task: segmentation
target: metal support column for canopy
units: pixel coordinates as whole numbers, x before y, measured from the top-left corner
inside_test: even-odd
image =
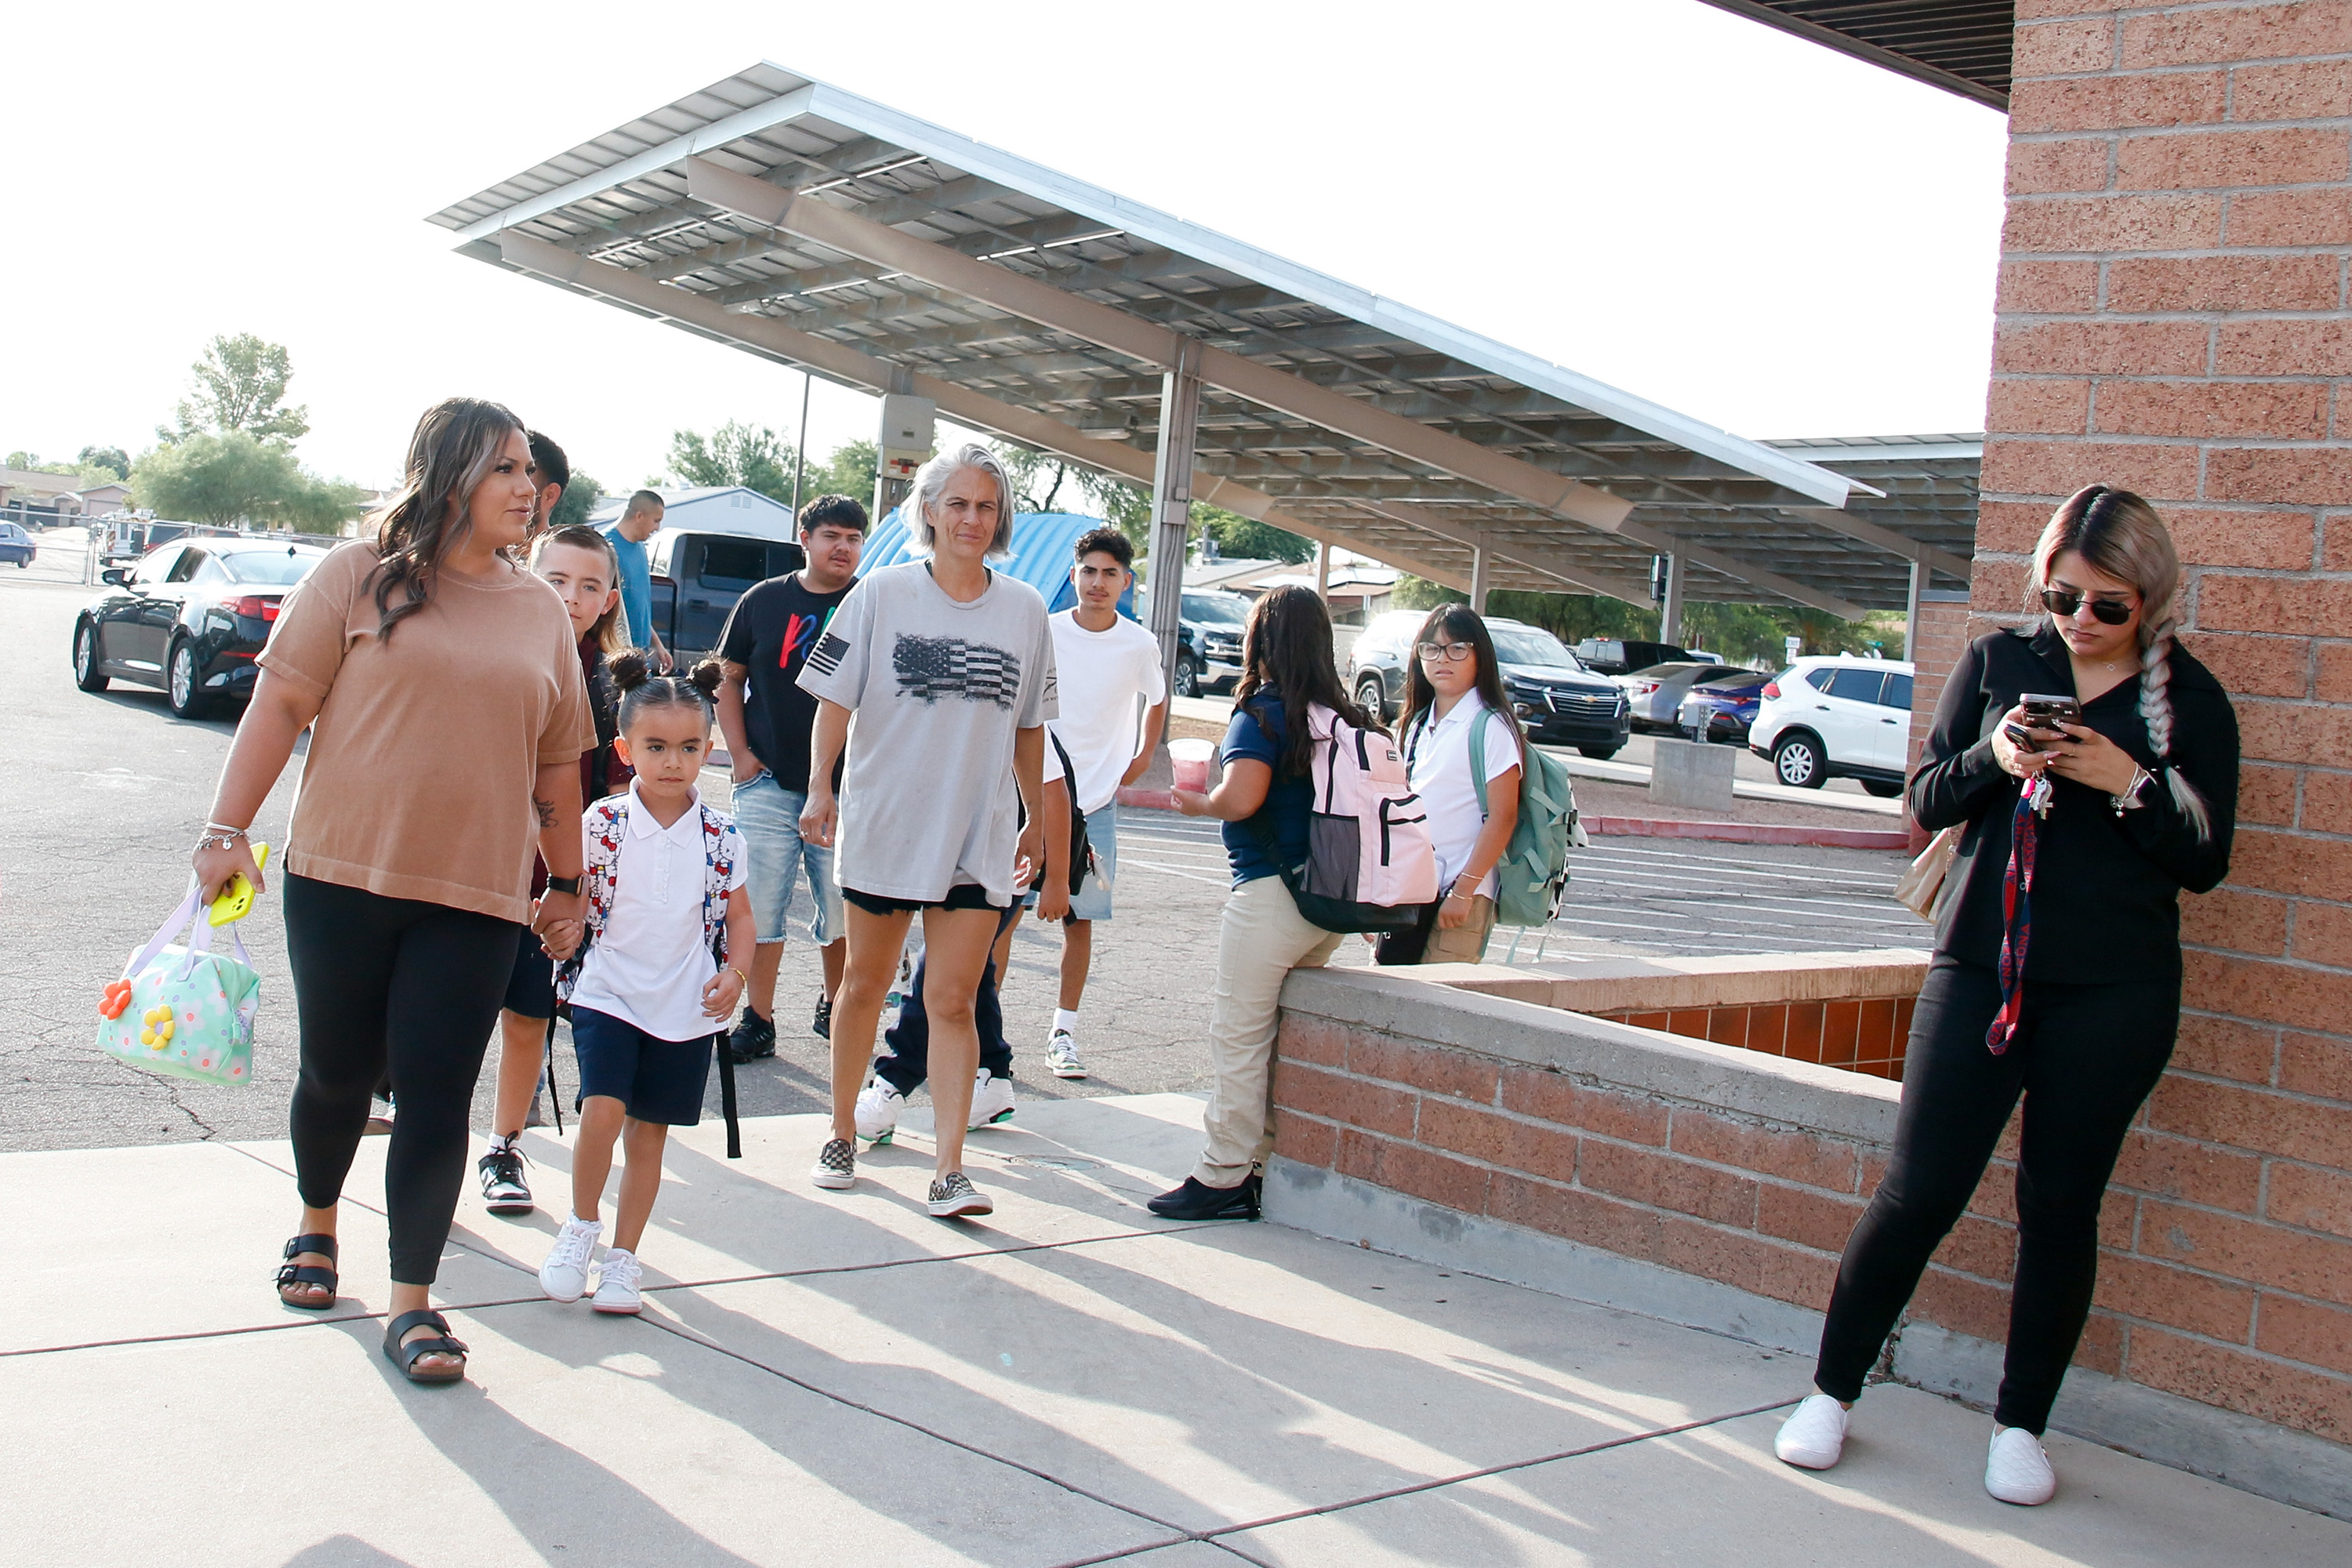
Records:
[[[1176,363],[1162,374],[1160,414],[1152,489],[1152,523],[1148,582],[1150,629],[1160,641],[1164,689],[1174,694],[1179,644],[1183,563],[1189,537],[1189,514],[1201,381],[1199,345],[1190,338],[1181,339]]]

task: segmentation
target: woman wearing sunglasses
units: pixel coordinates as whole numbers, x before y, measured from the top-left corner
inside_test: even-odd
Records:
[[[2006,1361],[1984,1481],[1997,1500],[2032,1506],[2054,1495],[2055,1479],[2040,1441],[2095,1292],[2099,1209],[2125,1135],[2171,1056],[2179,1001],[2179,892],[2210,890],[2227,873],[2237,795],[2238,733],[2231,701],[2212,675],[2174,641],[2178,556],[2154,509],[2133,493],[2094,484],[2059,507],[2037,543],[2029,604],[2042,619],[1976,639],[1951,675],[1907,795],[1923,828],[1965,827],[1945,886],[1933,962],[1915,1009],[1892,1161],[1847,1244],[1827,1313],[1815,1387],[1780,1430],[1776,1452],[1788,1464],[1821,1470],[1837,1463],[1852,1405],[1935,1249],[1962,1214],[2020,1098],[2024,1100],[2016,1196],[2019,1232]]]
[[[1414,640],[1401,732],[1412,785],[1423,802],[1438,864],[1440,897],[1414,931],[1385,938],[1378,944],[1380,963],[1480,963],[1496,918],[1495,870],[1517,825],[1523,736],[1511,710],[1487,626],[1468,605],[1452,604],[1433,610]],[[1483,767],[1486,805],[1482,808],[1477,780]]]

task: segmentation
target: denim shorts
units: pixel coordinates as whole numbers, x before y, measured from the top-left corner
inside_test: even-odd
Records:
[[[756,942],[762,944],[786,941],[788,915],[796,881],[805,874],[813,908],[807,931],[812,941],[822,947],[845,936],[845,924],[832,850],[805,841],[799,832],[799,818],[807,800],[804,793],[786,791],[764,771],[752,781],[734,787],[731,809],[745,846],[748,895],[753,914]]]
[[[675,1042],[652,1036],[626,1020],[585,1007],[572,1008],[572,1033],[580,1076],[575,1109],[585,1098],[601,1096],[620,1100],[628,1116],[641,1121],[684,1127],[698,1124],[713,1049],[710,1035]]]
[[[1096,864],[1077,893],[1072,900],[1066,920],[1089,921],[1111,919],[1118,854],[1118,808],[1116,800],[1086,814],[1088,838]],[[1024,895],[1024,906],[1034,909],[1037,899],[1034,892]]]

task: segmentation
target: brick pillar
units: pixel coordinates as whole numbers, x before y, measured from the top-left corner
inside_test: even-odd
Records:
[[[2352,257],[2352,2],[2128,6],[2087,0],[2019,0],[2008,189],[1974,596],[1979,617],[2016,614],[2033,539],[2058,499],[2093,479],[2129,486],[2158,502],[2186,562],[2186,640],[2234,695],[2246,758],[2232,875],[2223,890],[2183,902],[2188,977],[2180,1048],[2125,1158],[2108,1212],[2099,1309],[2083,1357],[2126,1378],[2352,1443],[2352,352],[2346,270]]]
[[[1969,639],[1970,617],[1969,595],[1966,591],[1927,590],[1920,594],[1917,624],[1906,629],[1906,656],[1916,667],[1906,769],[1916,765],[1946,682]],[[1906,817],[1914,855],[1926,845],[1929,836]]]

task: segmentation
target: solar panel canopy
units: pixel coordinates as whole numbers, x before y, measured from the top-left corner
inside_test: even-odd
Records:
[[[1179,366],[1201,378],[1192,497],[1465,588],[1482,551],[1487,586],[1604,595],[1646,603],[1651,556],[1679,555],[1688,600],[1796,603],[1846,616],[1904,605],[1913,563],[1964,582],[1973,539],[1978,437],[1964,436],[1765,444],[1746,439],[1171,216],[782,68],[762,63],[620,127],[434,215],[466,254],[857,389],[932,397],[943,417],[1149,487],[1167,372]]]

